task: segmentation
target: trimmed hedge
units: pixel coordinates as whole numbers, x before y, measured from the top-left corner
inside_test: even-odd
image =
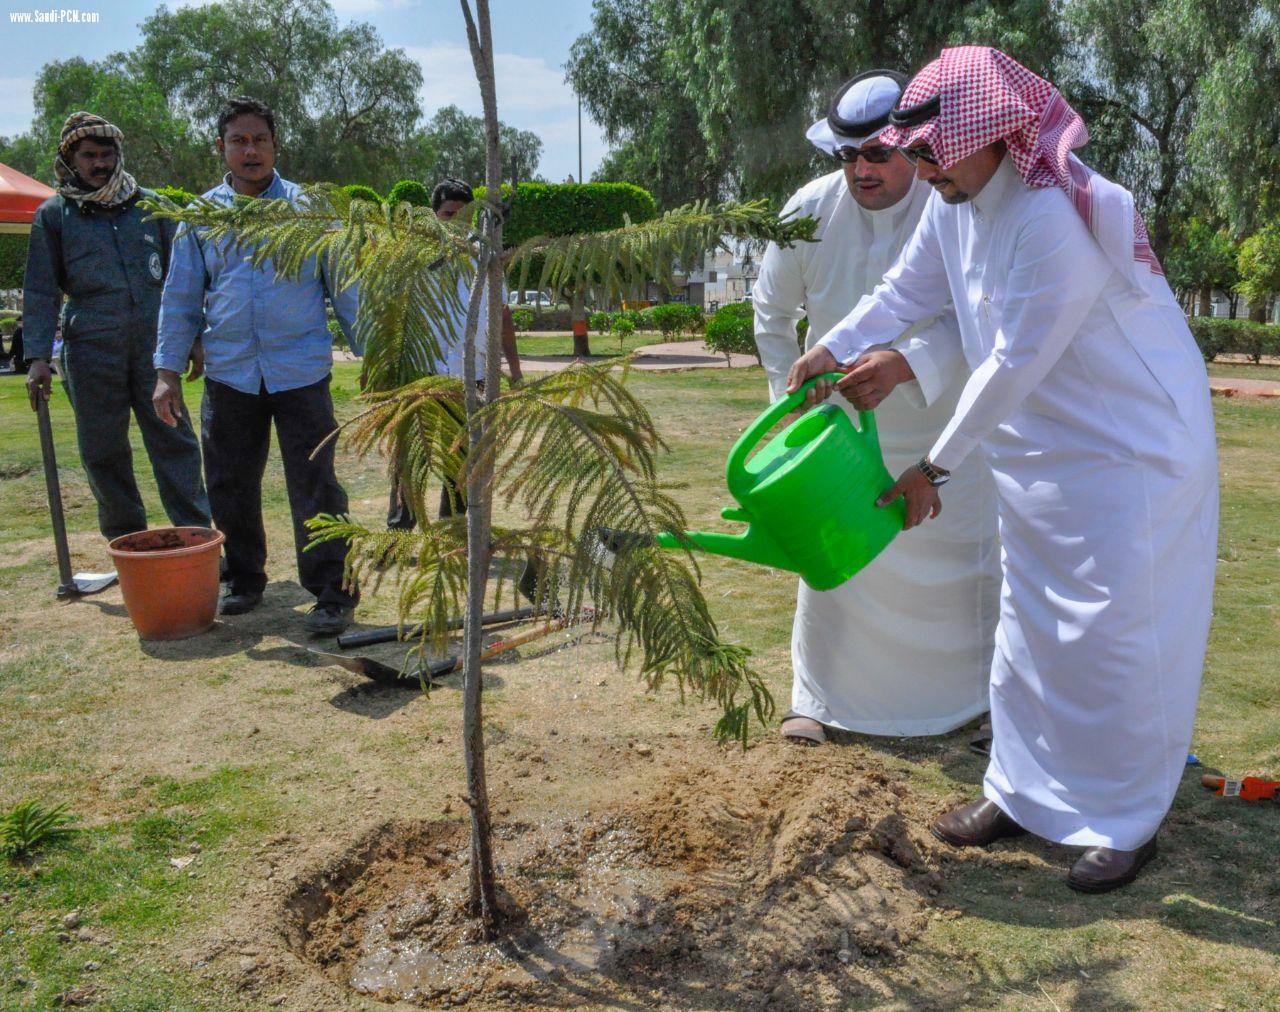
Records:
[[[605,230],[620,227],[628,215],[633,223],[657,217],[657,206],[648,191],[628,183],[518,183],[517,197],[510,216],[504,224],[504,244],[513,246],[539,236],[554,236]],[[486,187],[476,187],[473,192],[477,200],[484,199]],[[502,190],[504,200],[510,196],[510,187],[504,183]]]
[[[353,199],[363,200],[378,203],[383,203],[383,198],[373,188],[360,184],[349,184],[342,187],[342,190]]]
[[[705,343],[708,349],[725,355],[728,362],[731,353],[753,354],[760,362],[760,356],[754,340],[754,309],[750,303],[732,303],[719,308],[705,323]]]
[[[392,187],[387,196],[387,203],[392,204],[407,202],[415,206],[430,207],[430,194],[424,184],[415,180],[401,180]]]
[[[0,233],[0,290],[23,288],[28,246],[28,238],[27,234],[7,233]]]
[[[155,187],[155,192],[159,195],[166,198],[181,207],[186,207],[195,201],[198,195],[179,187],[171,186]]]
[[[1240,354],[1248,356],[1255,364],[1265,356],[1280,356],[1280,326],[1242,319],[1234,320],[1203,316],[1189,318],[1189,326],[1206,362],[1212,362],[1219,354]]]

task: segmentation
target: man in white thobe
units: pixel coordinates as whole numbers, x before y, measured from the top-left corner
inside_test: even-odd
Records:
[[[940,817],[932,831],[953,846],[977,846],[1028,831],[1054,842],[1088,848],[1072,867],[1067,884],[1091,893],[1130,883],[1156,852],[1156,833],[1179,784],[1190,739],[1210,619],[1218,516],[1216,450],[1205,368],[1127,191],[1093,172],[1069,152],[1088,141],[1084,124],[1051,85],[997,50],[969,45],[946,50],[906,88],[885,138],[917,159],[919,176],[936,189],[911,240],[884,282],[792,368],[789,387],[861,353],[953,299],[969,375],[954,416],[917,465],[907,469],[882,502],[905,496],[908,527],[923,522],[942,508],[937,487],[976,449],[990,462],[997,488],[1004,576],[990,691],[994,742],[981,800]]]
[[[825,726],[875,735],[927,735],[948,732],[985,712],[1000,581],[993,484],[987,465],[976,457],[957,470],[952,485],[958,507],[918,537],[897,539],[854,579],[831,591],[816,591],[800,581],[792,641],[793,683],[791,711],[781,721],[784,738],[821,743]],[[793,196],[783,210],[818,219],[817,241],[785,249],[769,244],[753,292],[756,340],[775,400],[785,389],[787,372],[800,354],[796,333],[797,320],[807,315],[809,348],[877,285],[913,233],[930,192],[903,154],[879,141],[907,79],[893,71],[873,70],[852,79],[835,92],[828,115],[808,129],[809,142],[843,163],[841,169],[810,182]],[[915,377],[876,406],[877,429],[887,466],[895,474],[919,456],[920,446],[932,443],[952,415],[963,383],[953,315],[949,311],[931,326],[951,329],[953,338],[930,343],[914,338],[914,326],[890,349],[877,352],[881,371],[908,370]],[[856,410],[841,398],[857,425]]]

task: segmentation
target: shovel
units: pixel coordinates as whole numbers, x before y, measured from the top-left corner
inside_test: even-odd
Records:
[[[407,672],[367,656],[330,653],[310,648],[309,653],[327,663],[336,665],[384,685],[410,687],[424,681],[430,685],[437,685],[439,679],[456,671],[461,665],[460,659],[453,654],[431,662],[419,669]],[[511,651],[576,624],[595,621],[596,610],[588,605],[576,617],[560,616],[541,625],[495,642],[481,652],[480,658],[482,662]]]
[[[37,395],[36,400],[39,432],[47,492],[58,564],[60,583],[56,595],[61,599],[73,599],[101,592],[116,583],[118,578],[116,572],[72,574],[71,565],[48,405],[43,396]]]

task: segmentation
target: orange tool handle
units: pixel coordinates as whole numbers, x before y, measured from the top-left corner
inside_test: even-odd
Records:
[[[1220,776],[1206,774],[1201,777],[1202,786],[1213,789],[1216,795],[1231,797],[1237,796],[1246,801],[1253,801],[1275,799],[1280,793],[1280,781],[1268,781],[1255,777],[1248,777],[1238,780],[1234,780]]]

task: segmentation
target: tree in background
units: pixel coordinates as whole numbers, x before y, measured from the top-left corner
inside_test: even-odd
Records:
[[[1280,2],[1273,0],[1248,3],[1249,12],[1238,32],[1200,84],[1201,108],[1192,132],[1191,160],[1205,167],[1218,207],[1237,235],[1248,235],[1264,223],[1280,219],[1280,88]]]
[[[1008,49],[1034,70],[1048,71],[1061,49],[1061,35],[1052,0],[1020,0],[1011,4],[955,0],[595,0],[592,31],[574,42],[566,75],[618,151],[604,171],[633,173],[631,181],[651,189],[664,205],[694,196],[752,195],[782,201],[803,182],[835,166],[821,162],[802,136],[808,125],[826,110],[832,91],[855,73],[874,67],[896,67],[913,72],[948,43],[981,42]]]
[[[715,200],[721,198],[731,165],[726,155],[712,156],[703,141],[698,111],[686,94],[691,54],[674,46],[665,22],[666,4],[643,0],[596,0],[591,32],[578,38],[571,48],[566,78],[613,147],[592,179],[603,181],[633,182],[650,190],[660,207],[674,207],[691,200]]]
[[[484,174],[484,121],[449,105],[424,126],[418,96],[422,83],[421,68],[400,49],[385,48],[375,29],[364,23],[341,25],[326,0],[221,0],[201,6],[159,9],[142,23],[142,42],[135,50],[92,62],[77,58],[46,64],[35,83],[35,118],[28,133],[0,141],[0,159],[33,177],[50,180],[61,125],[69,113],[86,107],[119,125],[125,134],[127,166],[143,186],[175,185],[201,194],[217,182],[219,170],[211,149],[217,112],[227,97],[252,94],[275,109],[282,146],[281,172],[301,182],[327,181],[366,185],[383,194],[402,178],[433,183],[446,174],[478,182]],[[501,125],[502,140],[519,178],[533,178],[542,150],[541,140],[533,133]]]
[[[421,117],[418,95],[423,80],[419,66],[400,49],[385,49],[377,31],[367,23],[340,24],[326,0],[224,0],[199,7],[161,8],[142,24],[143,42],[126,60],[137,76],[153,81],[172,105],[209,130],[226,98],[247,93],[267,103],[276,113],[282,143],[281,172],[300,181],[360,182],[383,192],[400,178],[417,175],[423,167],[403,164],[404,153],[415,150],[409,141]]]
[[[1190,315],[1192,298],[1197,298],[1196,315],[1207,316],[1211,314],[1212,291],[1217,290],[1225,292],[1230,300],[1230,316],[1234,319],[1236,306],[1235,286],[1240,279],[1237,266],[1239,247],[1222,223],[1196,216],[1180,220],[1176,223],[1171,244],[1163,260],[1166,277]]]
[[[34,178],[53,182],[53,166],[63,122],[70,113],[85,108],[96,112],[121,128],[125,137],[126,167],[144,187],[173,183],[202,192],[210,186],[215,173],[209,137],[201,135],[188,120],[173,113],[163,93],[149,79],[132,74],[123,66],[124,58],[118,55],[96,63],[78,57],[46,64],[37,77],[33,91],[35,114],[30,132],[11,140],[0,140],[0,159]]]
[[[1067,0],[1064,12],[1070,35],[1070,50],[1059,85],[1085,118],[1092,140],[1082,155],[1093,167],[1131,190],[1146,219],[1153,249],[1162,259],[1169,250],[1178,210],[1188,204],[1183,194],[1195,183],[1200,166],[1216,172],[1215,165],[1190,157],[1190,136],[1196,121],[1202,82],[1244,29],[1253,4],[1212,0]]]
[[[468,115],[456,106],[450,105],[442,108],[435,113],[424,132],[432,147],[432,163],[425,177],[431,184],[446,176],[452,176],[477,187],[485,177],[485,134],[483,117]],[[531,131],[520,130],[505,124],[498,124],[506,172],[513,174],[517,180],[533,180],[543,149],[542,140]]]
[[[1241,243],[1237,264],[1240,278],[1236,288],[1250,303],[1250,320],[1265,322],[1270,318],[1272,306],[1276,296],[1280,291],[1280,221],[1274,221],[1265,226]]]

